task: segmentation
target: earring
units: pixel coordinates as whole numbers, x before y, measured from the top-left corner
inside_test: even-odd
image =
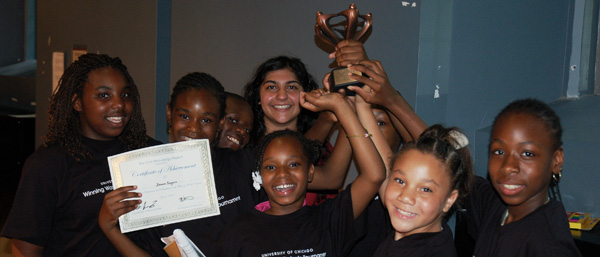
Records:
[[[557,185],[558,185],[559,181],[560,181],[562,176],[562,172],[563,168],[561,167],[559,172],[558,174],[554,174],[553,172],[552,177],[552,184]]]

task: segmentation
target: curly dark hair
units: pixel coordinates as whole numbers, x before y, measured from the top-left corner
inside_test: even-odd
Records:
[[[260,171],[261,169],[262,161],[264,153],[267,147],[274,139],[282,137],[291,137],[297,139],[301,143],[303,152],[308,159],[309,163],[314,164],[318,159],[321,154],[322,148],[321,144],[317,141],[307,139],[299,132],[287,129],[283,130],[276,131],[267,135],[260,141],[258,145],[255,149],[255,171]]]
[[[244,97],[251,106],[253,110],[255,119],[254,120],[253,130],[251,132],[250,143],[254,145],[264,136],[266,129],[264,119],[264,112],[261,107],[260,102],[260,88],[268,73],[276,70],[289,69],[293,72],[300,83],[304,92],[309,92],[319,87],[312,75],[309,74],[303,62],[297,58],[285,56],[279,56],[270,59],[261,64],[256,70],[253,77],[250,82],[246,84],[243,90]],[[314,123],[318,114],[303,108],[302,108],[298,118],[297,125],[298,131],[305,133]]]
[[[562,128],[559,116],[545,103],[539,100],[531,98],[523,99],[516,100],[507,105],[495,118],[493,125],[494,128],[499,118],[509,114],[528,114],[541,120],[552,136],[554,150],[559,149],[562,145]]]
[[[129,73],[126,67],[118,57],[114,58],[104,54],[96,54],[90,53],[81,56],[67,68],[60,79],[56,90],[50,100],[50,105],[48,111],[49,130],[43,138],[45,147],[52,143],[57,143],[65,147],[69,155],[78,161],[88,158],[92,158],[90,153],[81,142],[81,126],[78,112],[74,108],[74,104],[77,99],[83,95],[84,86],[87,82],[89,73],[97,69],[104,68],[111,68],[120,71],[124,76],[129,87],[133,106],[132,115],[130,120],[125,127],[122,133],[117,137],[127,151],[148,146],[145,123],[141,111],[141,106],[138,88]]]
[[[458,197],[450,211],[445,214],[445,218],[449,217],[457,207],[462,205],[474,182],[474,176],[472,170],[472,162],[470,152],[467,146],[463,146],[458,149],[459,142],[455,137],[457,132],[463,135],[457,127],[446,128],[437,124],[426,129],[415,142],[410,142],[403,146],[397,154],[393,158],[393,163],[405,153],[411,150],[416,150],[424,154],[430,154],[440,161],[447,169],[448,173],[451,177],[451,190],[458,190]]]
[[[198,90],[203,89],[209,92],[218,100],[219,104],[220,113],[218,118],[220,119],[224,116],[226,105],[226,96],[224,88],[220,82],[215,78],[209,74],[197,72],[192,72],[194,73],[189,73],[181,78],[176,82],[175,86],[172,91],[168,105],[172,109],[174,103],[179,95],[193,89]]]

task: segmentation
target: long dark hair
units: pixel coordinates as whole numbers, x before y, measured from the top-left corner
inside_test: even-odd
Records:
[[[129,73],[126,67],[118,57],[114,58],[104,54],[96,54],[90,53],[81,56],[67,68],[59,81],[57,89],[51,98],[48,113],[49,128],[44,138],[44,146],[53,143],[57,143],[65,147],[69,155],[77,160],[88,158],[92,158],[91,154],[84,146],[81,141],[81,126],[78,112],[73,108],[75,101],[83,95],[83,90],[84,86],[88,80],[89,73],[97,69],[109,67],[117,70],[121,72],[125,78],[130,91],[133,107],[131,119],[126,125],[123,131],[118,137],[126,151],[135,149],[147,146],[147,139],[145,123],[141,111],[141,107],[138,88]]]
[[[255,119],[253,129],[251,133],[250,143],[254,145],[264,136],[266,129],[264,121],[264,112],[261,107],[260,102],[260,88],[268,73],[274,71],[284,69],[290,69],[295,75],[302,86],[304,92],[309,92],[319,87],[312,76],[308,72],[304,64],[300,59],[286,56],[279,56],[270,59],[260,65],[255,72],[253,77],[250,82],[246,84],[243,90],[244,97],[253,109]],[[297,125],[298,131],[304,134],[314,123],[317,117],[317,113],[312,112],[306,109],[302,108],[298,118]]]

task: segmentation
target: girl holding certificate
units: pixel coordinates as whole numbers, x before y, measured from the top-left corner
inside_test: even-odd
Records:
[[[97,219],[104,195],[113,189],[106,157],[158,143],[146,136],[145,122],[142,117],[138,89],[126,67],[119,58],[112,58],[106,55],[87,54],[80,57],[66,69],[59,82],[57,90],[50,100],[49,115],[49,127],[44,139],[44,143],[27,160],[24,166],[20,184],[9,216],[2,231],[2,235],[13,239],[13,256],[120,256],[116,250],[107,239],[98,226]]]
[[[186,75],[179,80],[173,89],[170,101],[167,106],[167,118],[170,140],[175,142],[198,139],[208,139],[210,143],[213,168],[216,188],[219,201],[220,215],[173,224],[144,230],[136,233],[141,234],[131,240],[121,233],[117,225],[118,217],[135,209],[140,202],[138,199],[127,199],[141,196],[134,191],[135,186],[128,186],[117,189],[106,196],[98,221],[103,231],[123,256],[156,256],[165,255],[160,237],[170,236],[176,228],[182,229],[189,238],[208,256],[214,256],[218,239],[223,228],[241,213],[254,207],[260,200],[260,195],[252,186],[250,172],[253,161],[252,151],[235,151],[231,149],[217,148],[218,136],[223,127],[223,117],[225,113],[225,92],[220,82],[210,75],[205,73],[194,72]],[[247,171],[246,177],[242,171]]]

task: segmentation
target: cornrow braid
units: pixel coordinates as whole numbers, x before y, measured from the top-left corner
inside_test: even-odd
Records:
[[[318,159],[322,151],[322,147],[320,143],[316,141],[307,139],[299,132],[286,129],[273,132],[265,136],[259,143],[255,149],[255,171],[260,171],[264,154],[267,147],[274,139],[282,137],[291,137],[297,139],[301,143],[303,152],[308,159],[309,163],[314,164]]]
[[[508,114],[516,113],[517,114],[521,113],[528,114],[541,120],[549,131],[552,137],[554,150],[559,149],[562,145],[562,128],[559,116],[545,103],[539,100],[531,98],[521,99],[513,101],[502,110],[496,117],[493,123],[494,127],[499,118]]]
[[[92,158],[90,153],[81,142],[81,126],[78,112],[74,108],[75,101],[82,96],[84,87],[88,80],[89,73],[97,69],[109,67],[120,71],[124,76],[129,87],[133,106],[132,115],[130,120],[125,127],[122,133],[118,137],[126,151],[136,149],[147,146],[147,139],[145,123],[142,114],[138,88],[133,80],[126,67],[119,58],[113,58],[104,54],[96,54],[90,53],[81,56],[67,68],[60,79],[56,90],[50,100],[50,105],[48,111],[49,130],[43,138],[45,147],[52,143],[57,143],[66,148],[69,155],[78,161],[88,158]]]

